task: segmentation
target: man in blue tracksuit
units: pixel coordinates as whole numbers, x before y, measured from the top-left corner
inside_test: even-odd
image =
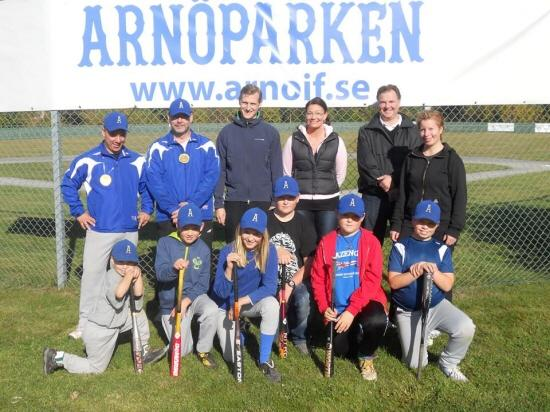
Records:
[[[215,205],[217,222],[225,226],[225,236],[227,244],[235,239],[235,230],[243,213],[250,208],[258,207],[267,212],[272,200],[272,189],[275,182],[283,173],[281,147],[279,134],[275,128],[264,121],[259,112],[262,100],[261,90],[254,84],[248,84],[241,89],[239,100],[240,110],[231,123],[225,126],[219,134],[216,144],[220,159],[220,176],[215,193]]]
[[[175,231],[179,209],[187,203],[193,203],[201,208],[204,227],[201,237],[211,249],[212,243],[213,195],[219,175],[219,160],[214,143],[204,136],[198,134],[191,130],[191,126],[193,119],[192,109],[189,103],[183,99],[175,99],[170,106],[168,116],[171,129],[166,135],[156,140],[150,147],[147,154],[147,166],[146,170],[147,186],[156,203],[156,216],[159,238]]]
[[[75,158],[63,178],[61,185],[64,200],[69,206],[70,212],[86,232],[86,238],[84,247],[79,314],[79,321],[76,329],[68,335],[75,339],[80,339],[89,314],[101,292],[110,252],[115,243],[125,238],[136,245],[138,240],[138,230],[148,222],[153,209],[153,202],[147,190],[145,176],[143,172],[145,157],[124,147],[128,128],[127,118],[123,113],[113,112],[105,116],[102,130],[103,142]],[[79,191],[82,185],[86,189],[87,211],[80,199]],[[141,213],[136,207],[141,196]]]

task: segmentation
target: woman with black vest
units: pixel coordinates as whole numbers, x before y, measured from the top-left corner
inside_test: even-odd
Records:
[[[340,186],[345,180],[347,168],[347,153],[343,139],[334,132],[329,120],[327,103],[321,98],[316,96],[306,104],[306,124],[299,127],[286,142],[283,149],[283,169],[285,175],[293,176],[298,181],[300,192],[300,200],[297,206],[297,212],[306,217],[316,229],[317,241],[323,236],[337,227],[336,211],[340,193]]]

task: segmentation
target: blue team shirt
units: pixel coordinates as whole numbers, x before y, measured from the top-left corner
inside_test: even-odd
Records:
[[[336,245],[336,267],[335,290],[335,308],[340,314],[347,308],[351,294],[359,287],[360,283],[358,267],[358,246],[360,235],[360,230],[354,234],[347,236],[338,235]]]
[[[432,238],[426,241],[418,240],[412,237],[408,237],[402,241],[394,244],[390,253],[388,265],[388,271],[403,273],[408,272],[410,267],[416,263],[422,261],[435,263],[441,272],[454,273],[454,269],[452,261],[451,250],[443,243]],[[411,311],[420,309],[423,277],[421,276],[414,282],[405,287],[395,290],[392,289],[392,301],[399,307],[406,310]],[[435,306],[445,298],[444,292],[434,283],[432,289],[432,294],[431,307]]]

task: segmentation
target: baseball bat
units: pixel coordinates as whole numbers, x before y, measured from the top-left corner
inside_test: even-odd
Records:
[[[286,281],[286,265],[282,265],[281,278],[281,290],[280,313],[280,322],[278,342],[279,350],[279,357],[283,359],[287,358],[288,352],[287,346],[288,336],[288,324],[286,312],[286,293],[285,289]]]
[[[244,378],[244,374],[243,357],[241,344],[240,331],[240,309],[238,303],[239,296],[238,295],[238,278],[236,264],[234,261],[233,266],[233,292],[234,296],[233,309],[233,319],[235,323],[234,344],[234,363],[233,374],[235,379],[238,383],[242,383]]]
[[[137,319],[137,313],[135,304],[135,300],[133,290],[133,286],[131,286],[129,295],[130,301],[130,307],[132,322],[132,343],[134,366],[135,372],[139,374],[143,373],[143,348],[139,331]]]
[[[334,355],[333,346],[334,330],[335,322],[331,320],[328,325],[327,340],[326,339],[325,355],[324,376],[328,378],[334,376]],[[330,306],[333,312],[335,307],[335,288],[336,266],[336,255],[332,259],[332,265],[331,288],[331,304]]]
[[[425,272],[423,276],[423,282],[421,302],[421,327],[420,342],[418,362],[417,369],[417,379],[420,380],[422,367],[421,366],[422,362],[423,354],[425,350],[426,334],[427,330],[427,320],[431,303],[432,293],[433,277],[433,273]]]
[[[185,269],[180,269],[178,275],[178,282],[176,308],[174,327],[171,343],[170,376],[176,377],[179,376],[181,364],[181,316],[182,318],[181,309],[181,305],[185,274]],[[187,260],[189,248],[186,245],[184,255],[184,260]]]

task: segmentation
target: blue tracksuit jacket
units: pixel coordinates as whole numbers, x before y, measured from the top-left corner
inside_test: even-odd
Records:
[[[87,197],[87,209],[89,213],[96,221],[93,231],[109,233],[117,233],[137,231],[138,227],[138,199],[141,195],[141,210],[149,214],[153,213],[153,202],[147,189],[145,175],[143,171],[145,158],[139,154],[124,147],[117,157],[108,151],[103,143],[83,153],[75,158],[64,175],[61,185],[62,194],[65,202],[69,205],[71,216],[78,217],[86,211],[79,197],[79,190],[83,184]],[[103,175],[108,175],[107,179],[100,180]]]
[[[173,135],[169,133],[155,141],[150,147],[147,154],[147,166],[146,171],[148,188],[156,202],[157,215],[156,220],[160,222],[170,220],[172,212],[179,208],[179,202],[191,202],[201,208],[203,220],[213,220],[213,195],[219,176],[219,160],[214,143],[204,136],[192,132],[185,149],[175,141]]]

